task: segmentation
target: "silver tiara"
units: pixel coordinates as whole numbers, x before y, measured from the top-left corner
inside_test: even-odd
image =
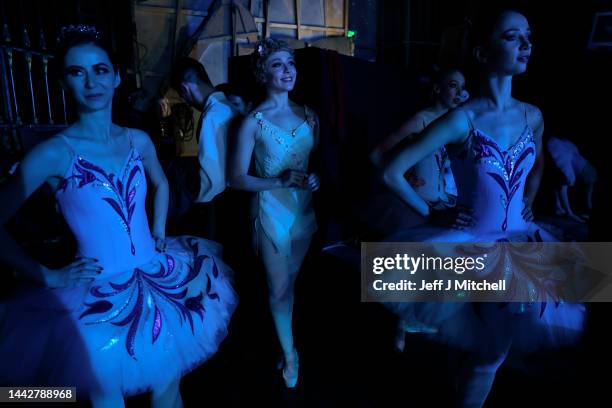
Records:
[[[60,42],[65,40],[66,38],[78,33],[81,34],[87,34],[93,36],[97,40],[102,40],[102,33],[97,30],[95,26],[91,25],[77,24],[79,25],[70,25],[62,26],[59,33],[58,38]]]

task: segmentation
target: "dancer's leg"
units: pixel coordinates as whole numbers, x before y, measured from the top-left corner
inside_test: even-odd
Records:
[[[151,396],[151,404],[152,408],[182,408],[183,404],[182,399],[180,393],[180,378],[173,382],[163,389],[154,389]]]
[[[458,384],[458,405],[463,408],[477,408],[482,407],[492,388],[496,373],[498,369],[505,360],[509,351],[511,343],[509,342],[506,349],[495,356],[487,357],[475,355],[468,359],[463,374],[459,379]]]
[[[92,408],[121,408],[125,407],[123,395],[116,395],[112,396],[108,395],[92,395],[91,398]]]
[[[292,329],[292,316],[294,289],[294,283],[290,272],[289,261],[289,257],[285,256],[279,254],[273,244],[263,234],[260,238],[260,249],[266,273],[269,291],[269,303],[272,316],[280,344],[285,354],[291,353],[294,348]]]
[[[266,271],[269,289],[269,303],[276,330],[283,352],[285,360],[285,373],[287,378],[297,378],[297,363],[292,328],[292,320],[294,297],[294,288],[295,282],[310,243],[310,238],[293,241],[291,256],[280,255],[267,237],[261,236],[261,253]]]

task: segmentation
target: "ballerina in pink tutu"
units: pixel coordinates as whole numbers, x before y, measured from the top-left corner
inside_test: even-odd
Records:
[[[401,151],[385,168],[384,179],[388,186],[416,211],[430,220],[431,227],[413,228],[389,237],[388,241],[459,242],[466,243],[509,241],[554,241],[553,237],[534,222],[531,207],[541,179],[543,118],[538,108],[518,100],[512,96],[512,77],[526,71],[532,49],[529,24],[525,16],[516,11],[502,10],[474,24],[474,54],[481,69],[481,92],[461,107],[443,116],[426,129],[421,138]],[[393,303],[388,305],[404,320],[415,320],[426,326],[436,328],[428,333],[432,339],[469,352],[465,374],[460,377],[460,406],[482,407],[493,384],[496,372],[511,350],[526,354],[543,348],[573,345],[580,338],[584,316],[584,308],[581,304],[560,303],[546,300],[542,302],[515,302],[505,306],[497,303]],[[439,209],[428,205],[404,178],[406,170],[444,145],[448,149],[458,193],[456,208]],[[521,280],[521,271],[513,264],[512,277],[528,285],[529,279]]]
[[[52,186],[61,211],[76,238],[78,248],[76,261],[59,269],[51,269],[37,263],[1,228],[2,261],[14,268],[21,277],[34,281],[39,286],[29,286],[0,305],[0,384],[76,386],[79,397],[91,399],[94,406],[122,407],[125,396],[152,390],[152,406],[182,406],[179,387],[181,377],[211,357],[227,334],[227,327],[237,301],[229,279],[230,270],[218,256],[218,244],[191,236],[165,238],[165,227],[168,199],[168,184],[149,136],[142,131],[120,127],[111,121],[113,93],[121,80],[111,55],[92,26],[72,26],[63,30],[63,39],[57,58],[62,84],[75,101],[79,117],[74,124],[54,137],[41,143],[26,155],[14,177],[2,187],[0,221],[3,226],[32,192],[45,182]],[[147,174],[153,193],[152,231],[145,210]]]

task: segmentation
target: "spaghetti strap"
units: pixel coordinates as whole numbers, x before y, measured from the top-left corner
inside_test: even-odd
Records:
[[[126,128],[127,130],[128,138],[129,140],[130,150],[133,149],[133,142],[132,133],[130,128]]]
[[[76,153],[68,139],[65,135],[61,134],[60,133],[60,137],[64,142],[68,148],[70,153],[72,157],[76,157]]]
[[[468,122],[469,128],[470,126],[470,131],[474,132],[475,128],[466,110],[462,109],[461,109],[464,113]]]
[[[527,127],[529,126],[527,110],[527,107],[525,103],[522,103],[524,112],[525,122],[525,126]]]

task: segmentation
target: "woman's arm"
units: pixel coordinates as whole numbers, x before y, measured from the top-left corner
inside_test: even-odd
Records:
[[[320,182],[319,178],[317,174],[318,170],[322,168],[322,164],[321,155],[319,147],[320,143],[320,127],[318,115],[313,111],[311,109],[310,113],[312,116],[312,120],[314,143],[313,149],[310,156],[309,165],[309,172],[307,180],[308,187],[313,191],[317,191],[320,187]]]
[[[310,114],[312,115],[314,143],[313,151],[314,150],[318,150],[320,143],[320,123],[319,118],[316,112],[312,110],[310,110]]]
[[[131,128],[134,143],[138,150],[146,173],[149,179],[153,195],[153,203],[154,209],[152,230],[152,234],[157,241],[165,239],[165,231],[168,207],[169,195],[169,187],[167,179],[159,161],[157,155],[155,148],[149,136],[145,132]],[[163,249],[163,242],[156,242],[159,250]]]
[[[230,165],[230,177],[229,184],[232,188],[254,192],[283,188],[293,186],[302,186],[304,181],[305,173],[300,171],[290,170],[286,170],[280,177],[272,178],[262,178],[249,175],[248,172],[255,144],[255,133],[258,129],[258,124],[256,119],[252,117],[247,117],[244,121],[238,133],[237,142],[231,156]]]
[[[415,191],[404,177],[405,172],[417,163],[444,145],[464,141],[469,132],[469,126],[463,110],[456,110],[446,114],[428,126],[422,134],[394,157],[385,168],[383,172],[383,179],[386,185],[415,210],[421,215],[425,217],[429,216],[430,210],[428,205]]]
[[[543,173],[544,165],[544,159],[542,139],[544,128],[544,121],[540,110],[536,107],[532,105],[529,105],[528,114],[531,123],[529,124],[533,131],[536,148],[536,157],[534,165],[527,177],[524,193],[524,201],[526,205],[531,206],[533,203],[537,194]]]
[[[49,178],[62,175],[67,166],[71,156],[65,143],[58,138],[53,138],[36,146],[23,158],[15,174],[7,181],[0,186],[0,237],[0,260],[5,264],[16,270],[19,275],[42,284],[46,284],[46,268],[38,263],[26,253],[22,247],[13,239],[6,229],[5,226],[27,198]]]
[[[374,149],[370,155],[370,160],[377,166],[382,166],[384,156],[402,141],[407,138],[419,133],[424,130],[423,125],[423,120],[420,114],[416,114],[402,125],[399,129],[389,135]]]

